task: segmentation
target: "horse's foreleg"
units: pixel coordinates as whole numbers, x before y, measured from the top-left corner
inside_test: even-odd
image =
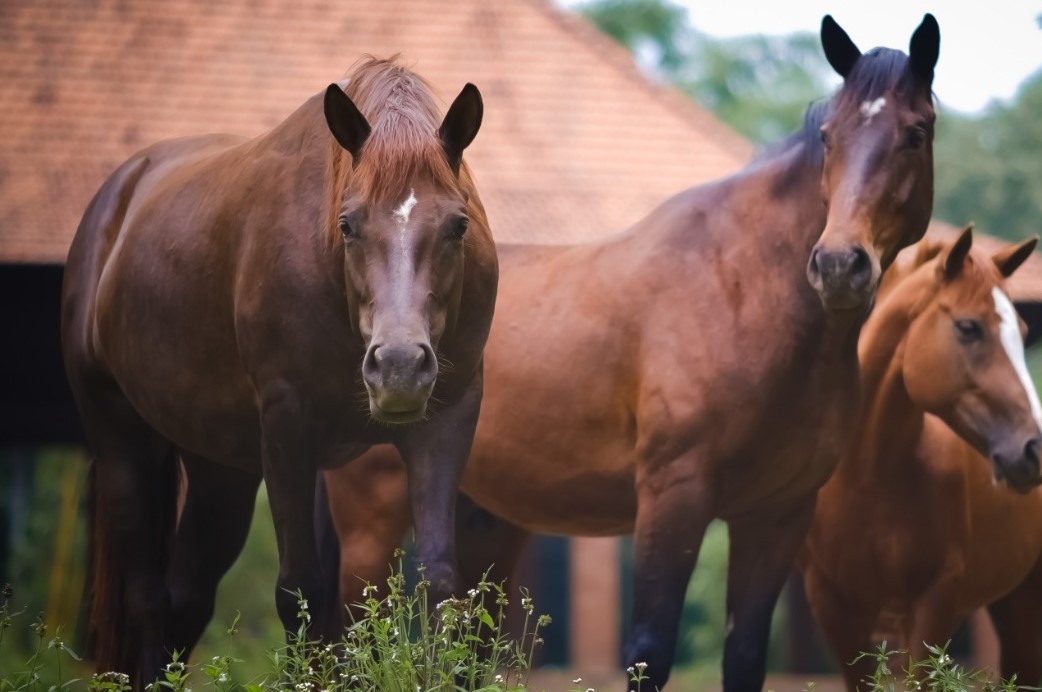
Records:
[[[728,574],[727,604],[728,630],[724,645],[723,681],[725,690],[734,691],[760,690],[764,684],[770,626],[774,607],[806,536],[813,515],[815,502],[813,498],[780,512],[766,512],[729,521],[730,548]]]
[[[232,565],[244,546],[250,526],[260,477],[187,454],[181,454],[188,480],[185,502],[174,540],[171,560],[167,573],[167,582],[171,596],[171,611],[167,627],[166,646],[169,651],[181,651],[187,657],[198,642],[213,614],[219,581]]]
[[[868,658],[859,658],[863,652],[869,652],[873,649],[872,630],[876,614],[849,597],[848,593],[822,576],[815,569],[805,569],[804,576],[807,595],[814,617],[823,629],[827,642],[839,665],[849,691],[856,690],[875,669],[875,661]]]
[[[1042,559],[1034,567],[1026,579],[1011,592],[1001,599],[989,605],[988,609],[999,639],[1001,655],[1001,677],[1006,680],[1016,673],[1018,685],[1037,686],[1042,679]]]
[[[276,608],[286,632],[296,632],[301,625],[308,625],[308,637],[332,641],[338,633],[338,609],[330,606],[338,595],[324,593],[325,587],[314,527],[315,494],[319,436],[309,427],[307,410],[294,393],[281,388],[266,395],[262,411],[262,467],[273,518],[280,563],[276,589]],[[308,610],[304,612],[298,602],[297,591],[307,602]]]
[[[455,507],[460,478],[472,445],[481,400],[482,380],[479,372],[459,401],[434,413],[429,421],[406,431],[395,442],[407,466],[409,492],[417,547],[417,560],[425,569],[425,578],[431,582],[431,602],[435,603],[452,595],[459,586],[455,539]]]
[[[640,670],[645,679],[640,684],[641,690],[656,690],[664,687],[669,676],[675,653],[679,623],[688,582],[694,568],[705,531],[712,518],[702,484],[689,478],[684,482],[676,482],[665,469],[658,473],[645,475],[638,471],[638,507],[634,539],[634,598],[632,608],[633,626],[625,645],[625,664]],[[688,469],[697,464],[695,459],[678,459],[674,465]],[[637,683],[630,683],[632,690]]]
[[[461,579],[464,586],[470,588],[477,584],[486,576],[491,583],[503,582],[511,578],[519,557],[530,535],[527,531],[491,513],[478,505],[466,495],[460,494],[457,501],[456,518],[456,537]]]

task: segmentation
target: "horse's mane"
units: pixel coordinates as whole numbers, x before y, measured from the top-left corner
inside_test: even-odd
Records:
[[[914,86],[908,66],[908,56],[901,51],[887,48],[874,48],[861,56],[847,77],[841,89],[829,99],[812,103],[805,112],[802,126],[783,140],[764,149],[753,158],[752,163],[758,163],[784,155],[798,146],[802,146],[802,153],[793,166],[820,168],[823,162],[824,148],[820,138],[820,129],[825,120],[831,116],[846,117],[854,110],[856,116],[865,102],[870,103],[888,91],[904,94]]]
[[[403,64],[399,54],[385,60],[366,55],[356,63],[340,84],[369,123],[371,132],[360,153],[358,165],[354,166],[350,155],[330,136],[330,169],[327,178],[330,211],[327,225],[334,238],[339,238],[338,216],[344,193],[348,186],[369,205],[393,201],[404,196],[406,183],[419,174],[433,180],[438,185],[454,191],[460,187],[460,180],[451,169],[438,134],[441,118],[429,84]]]

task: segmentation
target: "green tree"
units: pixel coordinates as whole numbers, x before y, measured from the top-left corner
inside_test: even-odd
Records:
[[[1037,116],[1042,110],[1042,69],[1024,81],[1011,104],[994,103],[979,117],[966,117],[942,112],[938,120],[935,150],[936,188],[934,213],[938,217],[957,225],[973,219],[984,232],[1016,240],[1042,231],[1042,139],[1042,123]]]
[[[787,36],[745,36],[721,40],[701,33],[691,26],[686,11],[666,0],[596,0],[580,7],[582,13],[603,31],[634,52],[641,66],[691,96],[736,130],[760,144],[776,140],[798,127],[808,103],[828,95],[839,84],[824,58],[816,33],[800,33]],[[973,219],[984,232],[1016,240],[1042,231],[1042,118],[1042,70],[1026,80],[1011,104],[994,103],[979,116],[963,116],[941,110],[935,140],[935,216],[956,225]]]
[[[686,10],[665,0],[598,0],[580,6],[580,11],[601,30],[634,53],[642,67],[688,94],[738,131],[759,143],[773,141],[799,126],[805,109],[810,102],[827,94],[836,80],[822,54],[815,33],[801,33],[788,36],[746,36],[729,39],[717,39],[692,29]]]
[[[636,54],[649,49],[654,53],[652,61],[654,67],[669,71],[679,68],[687,61],[687,52],[684,45],[689,29],[686,9],[660,0],[598,0],[581,5],[580,11],[597,27]]]

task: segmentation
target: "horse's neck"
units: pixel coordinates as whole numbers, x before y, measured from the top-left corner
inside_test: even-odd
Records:
[[[253,145],[277,151],[285,151],[308,158],[317,157],[324,161],[329,151],[329,131],[325,121],[320,95],[316,95],[308,99],[284,120],[269,131],[253,140]]]
[[[770,200],[767,204],[737,204],[735,212],[750,216],[749,231],[743,241],[757,244],[762,248],[770,248],[771,266],[765,269],[782,280],[776,287],[786,295],[789,313],[786,317],[795,332],[803,335],[798,346],[814,351],[813,359],[816,364],[840,363],[846,368],[856,355],[857,341],[865,317],[862,313],[838,315],[827,313],[806,278],[808,260],[825,227],[827,216],[821,193],[821,168],[819,163],[812,163],[800,145],[774,159],[750,167],[745,174],[751,178],[751,187],[760,197]]]
[[[922,435],[926,411],[912,401],[907,390],[903,374],[903,341],[910,325],[907,315],[896,314],[877,328],[872,324],[861,354],[861,365],[863,404],[857,432],[841,465],[841,473],[848,477],[879,479],[886,479],[895,474],[901,477],[906,476]]]

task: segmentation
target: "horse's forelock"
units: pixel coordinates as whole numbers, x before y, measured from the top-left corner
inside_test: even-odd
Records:
[[[330,187],[330,232],[339,237],[337,215],[348,185],[368,205],[392,203],[402,196],[410,180],[421,177],[431,180],[439,188],[456,191],[460,186],[460,180],[450,167],[438,133],[441,118],[430,87],[423,78],[409,70],[397,55],[385,60],[365,55],[342,82],[346,92],[373,128],[360,153],[359,166],[352,167],[351,156],[331,138],[332,153],[330,169],[327,181]]]
[[[910,98],[914,96],[917,88],[917,81],[911,70],[908,56],[903,51],[887,48],[874,48],[861,56],[832,100],[831,105],[832,114],[836,117],[861,117],[863,104],[873,102],[888,92],[902,98]]]

